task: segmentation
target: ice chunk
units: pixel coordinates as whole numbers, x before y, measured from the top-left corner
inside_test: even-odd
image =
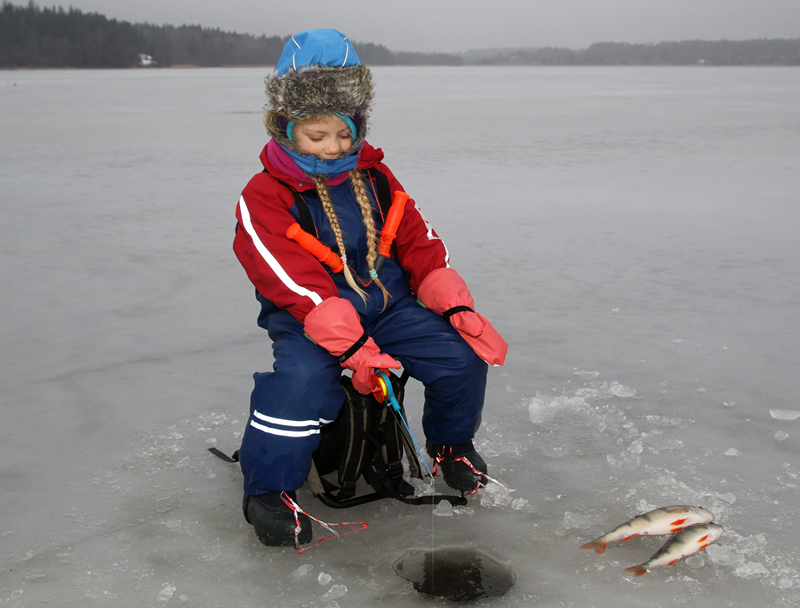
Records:
[[[737,567],[733,574],[745,578],[751,578],[769,574],[769,572],[761,562],[748,562]]]
[[[165,602],[171,599],[176,589],[176,587],[168,583],[167,582],[158,594],[157,599],[160,602]]]
[[[310,573],[313,568],[312,564],[304,564],[292,572],[292,576],[296,578],[300,578],[305,576]]]
[[[633,441],[627,450],[630,454],[635,455],[641,454],[643,450],[642,442],[638,441]]]
[[[783,441],[789,438],[789,436],[786,432],[782,431],[779,431],[775,433],[775,439],[779,441]]]
[[[510,505],[512,501],[508,488],[498,483],[489,483],[481,492],[480,496],[481,506],[488,507],[502,507]]]
[[[321,572],[318,576],[318,581],[320,585],[327,585],[332,579],[331,575]]]
[[[635,397],[637,393],[635,389],[625,386],[615,381],[609,385],[608,390],[612,395],[623,398]]]
[[[717,493],[716,496],[719,499],[729,504],[734,504],[737,498],[734,493]]]
[[[433,512],[435,516],[454,516],[454,509],[451,503],[446,500],[442,500],[436,507]]]
[[[770,414],[774,419],[781,420],[787,420],[791,421],[795,420],[800,417],[800,411],[790,410],[783,410],[771,409]]]
[[[334,600],[341,597],[347,593],[347,587],[342,584],[336,584],[331,587],[326,593],[321,596],[321,601],[327,601]]]
[[[734,447],[728,449],[725,453],[726,456],[738,456],[742,454]]]
[[[519,498],[512,500],[511,507],[516,510],[524,510],[528,507],[529,503],[528,499]]]

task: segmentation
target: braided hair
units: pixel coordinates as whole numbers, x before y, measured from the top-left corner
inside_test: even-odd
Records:
[[[330,223],[335,236],[340,255],[344,263],[344,275],[348,284],[359,296],[366,305],[367,294],[357,283],[353,274],[346,261],[346,254],[343,234],[323,176],[313,174],[312,178],[318,193],[324,211]],[[378,254],[377,247],[377,232],[372,213],[372,207],[368,198],[362,176],[356,167],[348,172],[355,196],[361,210],[363,223],[366,230],[368,253],[366,257],[367,265],[370,271],[374,270]],[[388,304],[389,294],[379,278],[373,278],[374,282],[380,289],[383,294],[384,301],[383,308]]]

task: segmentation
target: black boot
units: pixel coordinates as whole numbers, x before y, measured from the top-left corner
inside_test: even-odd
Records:
[[[297,513],[301,528],[297,537],[295,533],[297,524],[294,510],[285,504],[281,498],[282,492],[269,492],[255,496],[245,493],[242,506],[245,519],[249,524],[253,525],[258,538],[264,545],[276,547],[287,546],[293,547],[297,544],[308,544],[312,539],[312,531],[310,519],[304,513]],[[285,492],[292,500],[296,500],[295,492]]]
[[[471,441],[465,444],[457,446],[435,444],[429,440],[425,443],[428,454],[435,460],[435,465],[441,469],[445,482],[453,489],[464,492],[472,492],[486,484],[487,480],[488,467],[483,459],[475,450]]]

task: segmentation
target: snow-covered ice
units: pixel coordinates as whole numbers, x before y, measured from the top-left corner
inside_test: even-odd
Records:
[[[271,367],[269,339],[257,326],[254,292],[231,250],[237,194],[259,166],[264,69],[0,71],[1,88],[0,357],[0,604],[10,606],[223,606],[394,607],[439,605],[394,573],[391,565],[407,552],[459,546],[479,549],[512,568],[517,583],[491,606],[799,606],[800,562],[797,368],[800,361],[800,81],[795,68],[689,68],[379,68],[371,143],[384,148],[388,163],[448,245],[452,263],[469,282],[479,308],[511,344],[506,367],[491,370],[486,408],[476,443],[498,482],[452,512],[382,501],[342,512],[328,509],[303,488],[298,501],[321,521],[367,521],[369,529],[325,542],[304,553],[262,547],[241,515],[241,473],[206,449],[236,450],[247,416],[252,373]],[[602,557],[579,546],[649,508],[681,503],[704,506],[726,530],[705,552],[636,580],[621,571],[651,556],[664,539],[641,538],[610,547]],[[413,430],[419,438],[420,386],[412,383],[405,398]]]
[[[792,410],[770,410],[771,417],[777,420],[787,420],[791,421],[795,420],[800,417],[800,411]]]

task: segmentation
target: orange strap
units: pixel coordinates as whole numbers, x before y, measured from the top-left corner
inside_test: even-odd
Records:
[[[302,229],[298,223],[294,223],[287,229],[286,236],[299,244],[310,253],[316,257],[320,262],[329,266],[334,273],[342,271],[344,265],[341,259],[328,247],[322,243],[316,238]]]
[[[396,233],[403,216],[406,203],[410,197],[407,193],[398,190],[394,192],[392,202],[385,222],[382,230],[379,245],[379,253],[385,257],[390,257],[391,253],[391,245],[396,237]]]

